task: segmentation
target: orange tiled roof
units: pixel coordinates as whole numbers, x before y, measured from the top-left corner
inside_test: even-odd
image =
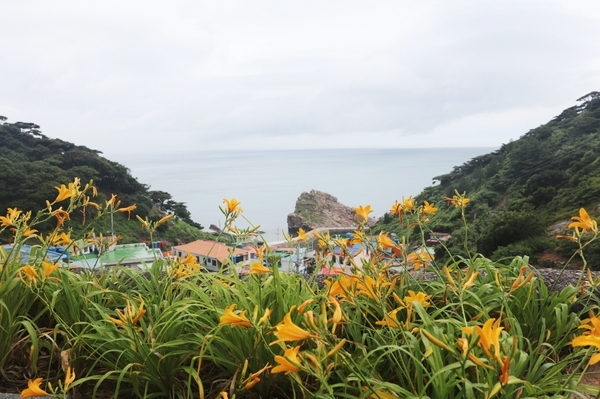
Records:
[[[225,261],[230,255],[232,248],[233,250],[233,255],[247,255],[247,251],[240,249],[231,247],[219,242],[213,241],[197,240],[186,244],[173,247],[172,249],[186,253],[187,252],[195,256],[204,256],[216,259],[221,262]]]

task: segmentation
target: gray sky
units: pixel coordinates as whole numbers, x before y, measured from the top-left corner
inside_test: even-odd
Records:
[[[296,1],[101,1],[61,1],[41,2],[9,0],[0,4],[0,114],[12,121],[37,122],[44,134],[102,151],[105,156],[122,159],[124,154],[227,149],[390,147],[499,146],[550,120],[590,91],[600,90],[600,1],[588,1]]]

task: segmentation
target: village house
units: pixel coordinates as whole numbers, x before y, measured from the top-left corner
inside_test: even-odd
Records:
[[[231,247],[221,242],[201,240],[197,240],[186,244],[175,246],[171,250],[172,255],[185,258],[188,253],[196,258],[197,262],[209,271],[216,272],[220,271],[224,263],[230,261],[235,264],[245,261],[249,259],[249,251],[243,249]]]

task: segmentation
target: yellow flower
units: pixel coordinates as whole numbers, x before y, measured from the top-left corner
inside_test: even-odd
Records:
[[[503,327],[499,327],[500,320],[492,318],[485,322],[483,327],[478,326],[472,327],[464,327],[460,329],[465,333],[471,335],[476,334],[479,338],[478,344],[484,351],[488,357],[492,357],[502,364],[502,360],[500,356],[500,337]],[[493,347],[494,352],[492,355],[491,349]]]
[[[157,227],[165,223],[169,220],[175,216],[172,212],[171,214],[166,215],[156,222],[155,227]]]
[[[67,234],[63,232],[63,233],[53,236],[51,241],[53,245],[68,245],[71,243],[70,232]]]
[[[464,209],[470,200],[470,199],[466,197],[466,193],[459,194],[457,190],[454,190],[456,194],[451,197],[444,197],[444,200],[455,206],[455,208],[460,208]]]
[[[63,387],[64,391],[67,391],[70,386],[74,381],[76,377],[74,370],[69,366],[66,371],[65,376],[65,381]]]
[[[291,312],[294,308],[284,316],[284,320],[275,326],[275,334],[279,340],[274,341],[269,345],[272,345],[281,342],[290,341],[294,341],[303,340],[312,337],[316,336],[312,333],[303,329],[295,324],[294,323],[291,318]]]
[[[110,317],[107,318],[118,326],[129,325],[133,325],[137,323],[146,312],[144,308],[144,303],[142,299],[138,308],[131,304],[131,302],[127,299],[127,304],[123,311],[117,309],[115,310],[119,318],[118,319]]]
[[[291,373],[300,371],[301,363],[298,357],[300,346],[295,347],[286,349],[283,356],[274,356],[274,361],[279,364],[271,369],[271,373],[276,373],[285,372],[286,375]]]
[[[269,319],[272,312],[271,311],[269,308],[267,308],[264,313],[262,317],[259,319],[258,323],[259,325],[267,322]]]
[[[140,222],[141,223],[143,228],[148,229],[149,229],[150,225],[150,222],[146,216],[146,218],[145,220],[143,219],[138,215],[136,215],[136,217]]]
[[[134,204],[127,207],[123,207],[116,210],[119,212],[127,212],[128,214],[128,219],[130,218],[131,212],[137,208],[138,207]]]
[[[258,371],[252,374],[241,383],[244,384],[244,389],[251,389],[261,381],[260,377],[259,377],[262,373],[271,368],[271,367],[268,363],[267,365]]]
[[[302,242],[306,240],[310,237],[311,233],[309,231],[308,233],[306,232],[301,228],[299,228],[298,232],[297,241]]]
[[[571,343],[572,347],[585,346],[592,346],[596,348],[596,349],[600,349],[600,337],[593,335],[583,335],[573,339]],[[594,365],[600,361],[600,353],[596,353],[590,357],[589,364]]]
[[[395,201],[390,210],[390,213],[393,214],[400,215],[403,211],[403,209],[402,204],[397,201]]]
[[[574,217],[570,218],[575,221],[571,223],[568,226],[569,229],[574,228],[581,228],[584,232],[588,232],[586,231],[591,230],[596,233],[598,229],[597,227],[597,223],[595,220],[591,219],[589,215],[584,208],[580,208],[579,213],[579,217]]]
[[[396,313],[402,309],[403,308],[396,308],[390,312],[385,315],[384,320],[380,321],[376,321],[377,326],[378,325],[386,325],[392,328],[399,328],[400,326],[398,323]]]
[[[34,380],[28,380],[28,388],[22,391],[20,398],[22,399],[32,397],[49,396],[49,394],[40,387],[43,378],[37,378]]]
[[[240,311],[238,314],[234,313],[234,310],[237,305],[233,304],[225,308],[225,314],[220,317],[219,325],[229,325],[236,326],[251,327],[252,325],[249,319],[245,315],[245,311]]]
[[[429,202],[425,201],[424,200],[424,205],[421,206],[421,215],[423,216],[436,213],[438,210],[439,209],[435,207],[434,204],[430,204]]]
[[[333,283],[326,279],[325,283],[329,288],[327,295],[330,296],[336,296],[347,297],[348,293],[353,291],[353,287],[356,280],[344,275]]]
[[[76,195],[76,191],[70,186],[68,189],[64,184],[59,187],[54,187],[58,190],[58,194],[56,198],[53,203],[60,202]]]
[[[383,289],[392,285],[393,283],[387,280],[386,276],[383,273],[378,276],[377,280],[374,280],[371,276],[365,275],[361,276],[361,278],[355,278],[356,282],[356,289],[357,293],[367,296],[371,299],[376,300],[381,296]]]
[[[253,274],[260,274],[271,273],[272,269],[267,267],[263,265],[259,262],[255,262],[251,264],[250,273]]]
[[[415,209],[415,201],[413,197],[411,196],[406,199],[405,200],[403,196],[402,202],[402,206],[404,211],[407,212],[411,211]]]
[[[7,215],[5,216],[0,216],[0,222],[1,220],[0,226],[3,227],[8,226],[12,226],[14,225],[16,220],[22,212],[23,211],[16,209],[18,208],[8,208],[7,211]]]
[[[27,265],[22,267],[19,271],[19,277],[24,283],[26,278],[27,282],[34,282],[32,283],[36,284],[38,279],[39,279],[39,275],[34,267],[30,265]]]
[[[391,239],[387,233],[381,232],[380,232],[376,239],[377,243],[381,248],[386,249],[396,248],[397,246],[396,242],[392,239]]]
[[[240,202],[236,199],[234,198],[230,200],[224,199],[223,198],[223,203],[224,201],[226,205],[225,210],[227,214],[231,214],[242,211],[242,209],[240,206]]]
[[[373,212],[370,205],[366,205],[365,207],[361,206],[354,208],[357,217],[358,216],[363,221],[367,221],[369,217],[368,215]]]
[[[377,390],[377,391],[369,396],[370,399],[398,399],[398,396],[394,394],[388,393],[381,390]]]
[[[54,271],[58,269],[58,264],[55,264],[44,261],[42,261],[42,266],[44,270],[44,274],[46,277],[53,273]]]
[[[430,264],[434,257],[425,248],[421,248],[418,252],[413,252],[407,256],[407,263],[411,264],[414,270],[418,270],[419,268],[424,267]]]
[[[426,307],[430,305],[429,299],[431,298],[431,295],[426,295],[425,293],[421,292],[416,293],[412,290],[408,290],[409,295],[404,297],[404,302],[408,304],[409,306],[414,303],[420,303],[422,307]]]
[[[588,330],[584,332],[583,335],[589,335],[596,336],[600,337],[600,317],[596,317],[591,311],[590,313],[590,317],[582,321],[582,324],[577,328],[582,329]]]

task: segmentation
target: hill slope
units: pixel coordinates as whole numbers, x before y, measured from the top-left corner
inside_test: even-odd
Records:
[[[37,124],[20,122],[8,123],[6,117],[0,116],[0,214],[4,214],[9,207],[37,211],[45,206],[45,201],[56,196],[56,187],[72,181],[77,176],[84,184],[92,179],[99,192],[98,201],[102,202],[115,193],[123,206],[136,204],[137,208],[133,213],[143,217],[158,218],[168,213],[174,213],[177,220],[163,229],[163,238],[174,242],[178,239],[189,240],[198,238],[207,233],[201,233],[202,226],[190,219],[190,214],[183,203],[173,201],[170,194],[160,191],[150,191],[147,186],[137,181],[125,166],[102,157],[100,152],[57,139],[51,139],[41,133]],[[136,219],[128,220],[123,214],[115,217],[116,233],[123,236],[123,242],[134,242],[145,239],[145,234]],[[110,230],[107,220],[106,225],[96,227],[103,233]],[[73,221],[69,226],[77,231],[79,223]]]
[[[567,109],[548,123],[530,131],[517,140],[501,146],[497,151],[474,158],[448,173],[434,178],[439,184],[427,188],[416,198],[421,201],[426,200],[440,205],[440,212],[432,221],[431,228],[435,231],[449,232],[454,237],[449,244],[457,252],[463,245],[464,233],[460,219],[460,212],[442,204],[443,198],[454,194],[454,190],[465,192],[472,200],[467,209],[467,216],[471,224],[468,236],[470,249],[496,259],[514,255],[526,255],[535,256],[545,252],[572,253],[573,248],[567,243],[558,241],[552,237],[558,232],[556,226],[549,231],[550,227],[575,215],[580,207],[585,207],[593,217],[598,215],[598,205],[600,201],[600,92],[593,92],[577,100],[579,104]],[[376,230],[394,231],[395,222],[388,213],[377,226]],[[589,259],[596,267],[600,267],[600,246],[594,245],[588,251]]]

